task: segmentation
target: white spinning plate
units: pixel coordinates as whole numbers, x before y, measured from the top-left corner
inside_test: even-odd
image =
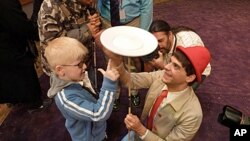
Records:
[[[102,33],[100,38],[101,42],[104,46],[106,48],[114,53],[124,56],[133,57],[137,57],[146,55],[152,52],[156,49],[158,44],[157,40],[154,36],[154,35],[147,31],[136,27],[128,26],[115,26],[117,27],[112,27],[107,29]]]

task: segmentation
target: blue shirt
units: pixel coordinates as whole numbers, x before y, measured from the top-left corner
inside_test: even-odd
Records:
[[[148,30],[150,25],[152,21],[153,13],[153,0],[120,0],[120,11],[123,10],[125,11],[125,18],[122,18],[120,15],[120,21],[122,24],[126,24],[130,22],[134,19],[138,17],[140,17],[140,28],[147,30]],[[103,18],[108,19],[106,20],[110,21],[110,0],[98,0],[98,10]]]
[[[65,125],[73,141],[100,141],[104,139],[106,134],[106,121],[110,116],[113,108],[113,104],[115,97],[115,92],[117,88],[117,81],[112,81],[104,77],[104,79],[99,97],[100,98],[96,100],[87,90],[83,89],[79,83],[75,83],[71,84],[58,92],[54,98],[57,106],[66,120]]]

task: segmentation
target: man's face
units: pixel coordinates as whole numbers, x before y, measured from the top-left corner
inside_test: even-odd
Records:
[[[169,53],[171,49],[171,43],[169,39],[169,36],[164,32],[155,32],[153,33],[152,33],[156,38],[158,41],[158,50],[162,52],[164,56],[166,53]]]
[[[86,5],[91,5],[93,1],[94,0],[78,0],[81,4]]]
[[[164,83],[166,83],[168,86],[173,85],[171,86],[187,85],[187,77],[188,77],[186,72],[184,68],[182,66],[181,62],[180,62],[173,56],[172,55],[170,62],[171,63],[166,64],[164,68],[165,71],[164,72],[163,79],[162,79]]]

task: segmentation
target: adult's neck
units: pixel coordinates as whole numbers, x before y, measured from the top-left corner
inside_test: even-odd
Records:
[[[176,92],[181,91],[187,88],[188,86],[188,85],[184,83],[185,84],[167,84],[168,90],[170,92]]]
[[[174,35],[173,32],[170,31],[169,33],[169,37],[170,45],[171,49],[169,50],[172,50],[173,45],[175,41],[176,40]]]

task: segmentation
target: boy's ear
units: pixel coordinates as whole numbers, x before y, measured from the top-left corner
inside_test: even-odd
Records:
[[[55,71],[58,76],[64,76],[65,75],[63,67],[61,65],[57,65],[55,68]]]
[[[187,76],[186,80],[187,82],[188,83],[192,82],[196,79],[196,75],[194,74]]]

